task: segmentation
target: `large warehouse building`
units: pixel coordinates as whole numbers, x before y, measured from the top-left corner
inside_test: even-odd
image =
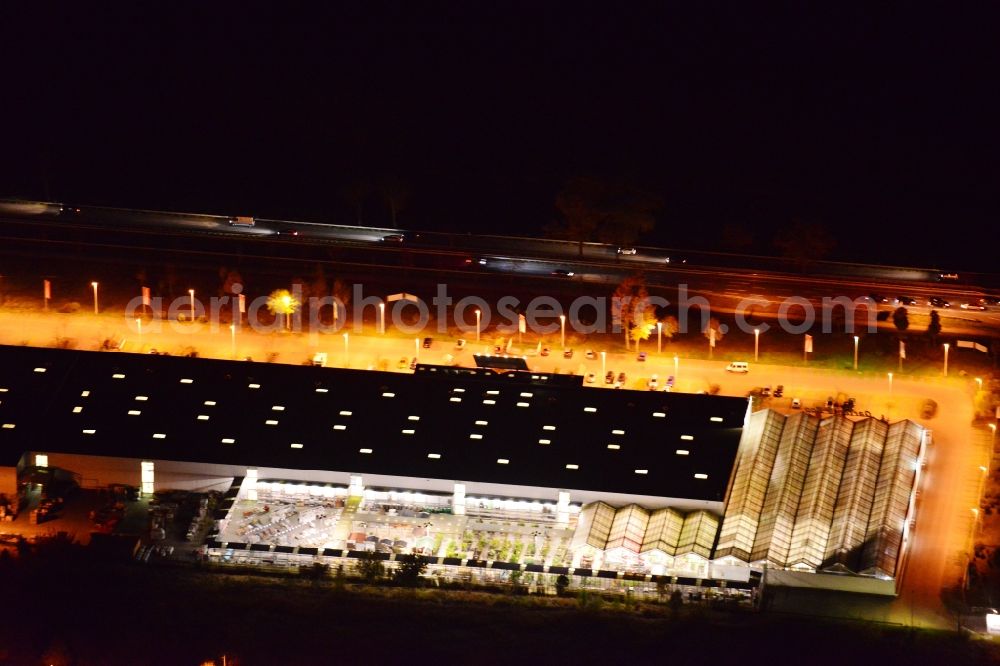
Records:
[[[389,557],[413,551],[446,564],[701,585],[750,586],[761,566],[793,570],[854,572],[892,579],[901,555],[915,463],[923,435],[915,424],[757,412],[751,416],[746,399],[660,392],[593,389],[582,386],[579,377],[419,365],[415,373],[392,373],[114,353],[0,346],[0,491],[13,500],[23,489],[25,478],[42,468],[64,470],[86,488],[129,483],[149,494],[161,489],[216,490],[227,496],[207,551],[220,559],[300,560],[373,551]]]

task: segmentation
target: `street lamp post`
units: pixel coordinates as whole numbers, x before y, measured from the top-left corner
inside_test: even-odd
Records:
[[[854,352],[853,369],[856,371],[858,368],[858,357],[859,341],[860,339],[858,335],[853,336],[854,340]]]
[[[755,327],[754,332],[755,338],[754,357],[754,361],[757,363],[759,355],[759,339],[760,329]]]
[[[604,376],[606,375],[606,354],[605,350],[600,352],[601,356],[602,368],[601,375]]]
[[[190,305],[191,314],[190,315],[192,323],[195,321],[195,306],[194,302],[195,290],[193,289],[189,289]]]
[[[660,354],[662,353],[662,322],[657,321],[657,325],[658,339],[657,353]]]
[[[349,367],[349,335],[346,331],[343,335],[345,348],[345,367]]]
[[[948,377],[948,359],[950,344],[948,343],[943,343],[944,351],[943,373],[944,377]]]
[[[981,392],[983,384],[982,378],[976,376],[975,380],[977,383],[977,390]]]
[[[384,335],[386,331],[385,326],[385,303],[380,301],[379,306],[380,322],[379,327],[380,333]]]
[[[142,350],[142,323],[141,318],[137,317],[136,316],[135,321],[139,338],[139,343],[140,353]]]
[[[231,333],[231,353],[234,360],[237,356],[236,349],[236,324],[231,324],[229,328]]]
[[[679,374],[679,357],[676,353],[674,356],[674,370],[675,382],[677,381]]]
[[[561,332],[561,343],[562,349],[566,349],[565,334],[565,322],[566,318],[564,314],[559,315],[560,320]]]
[[[889,389],[889,396],[890,402],[892,398],[893,386],[893,373],[889,371],[888,375]]]
[[[98,303],[98,282],[90,282],[93,290],[94,310],[94,315],[98,314],[99,310]]]
[[[481,330],[481,312],[478,308],[475,310],[476,320],[476,339],[477,343],[480,342]]]
[[[419,359],[420,347],[420,338],[418,337],[414,339],[415,345],[415,357]]]

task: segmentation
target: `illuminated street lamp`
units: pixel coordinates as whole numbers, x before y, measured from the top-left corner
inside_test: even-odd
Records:
[[[657,325],[658,339],[657,351],[658,355],[662,353],[662,322],[657,321]]]
[[[562,349],[566,349],[565,334],[565,324],[566,318],[564,314],[559,315],[561,327],[561,343]]]
[[[189,289],[190,304],[191,314],[191,321],[194,322],[195,318],[195,303],[194,305],[195,289]]]
[[[481,334],[481,312],[478,308],[475,310],[476,320],[476,341],[479,342]]]
[[[236,325],[232,323],[229,327],[231,334],[231,352],[234,359],[236,358]]]
[[[94,310],[94,315],[98,314],[99,310],[98,305],[98,282],[90,282],[93,290]]]
[[[606,375],[606,352],[601,350],[600,355],[601,353],[602,370],[601,372],[602,376]]]
[[[948,377],[948,360],[950,344],[948,343],[943,343],[944,351],[943,373],[944,377]]]
[[[420,338],[418,337],[414,339],[415,345],[415,357],[419,359],[420,347]]]
[[[759,354],[759,341],[760,329],[755,327],[754,332],[755,338],[754,357],[754,361],[757,362]],[[855,363],[856,366],[856,360]]]
[[[674,371],[675,381],[676,381],[679,375],[679,357],[676,353],[674,356]]]
[[[139,342],[140,352],[142,349],[142,323],[141,318],[137,317],[136,316],[135,321],[139,338]]]
[[[854,354],[853,369],[856,371],[858,368],[858,358],[859,340],[860,340],[859,336],[855,335],[854,338]]]
[[[976,376],[975,380],[977,383],[977,390],[981,391],[982,389],[983,383],[982,378]]]
[[[345,348],[345,367],[349,366],[349,335],[346,331],[343,335]]]

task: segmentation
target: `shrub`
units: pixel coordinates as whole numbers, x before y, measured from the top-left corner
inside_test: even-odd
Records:
[[[935,400],[927,399],[921,404],[920,418],[929,419],[933,418],[936,414],[938,406]]]

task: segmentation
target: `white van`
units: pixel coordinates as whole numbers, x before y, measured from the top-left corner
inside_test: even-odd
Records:
[[[727,372],[741,373],[745,373],[749,372],[749,366],[747,362],[741,362],[737,361],[735,362],[731,362],[726,368]]]

